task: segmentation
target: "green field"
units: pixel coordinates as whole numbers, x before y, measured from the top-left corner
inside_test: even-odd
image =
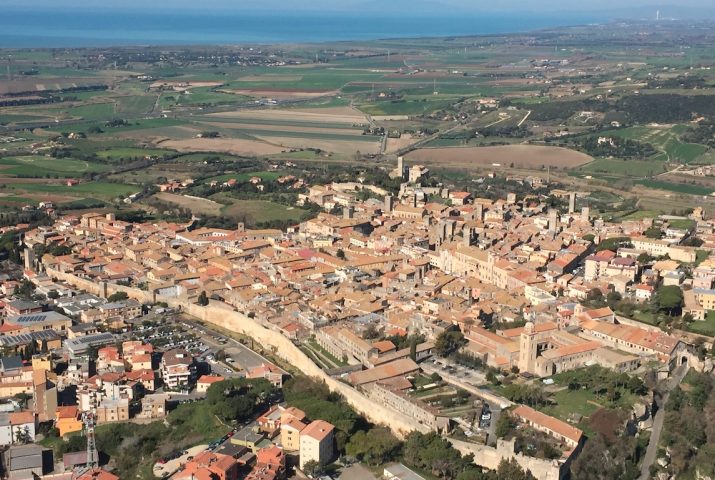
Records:
[[[114,160],[133,158],[143,158],[147,156],[166,157],[176,154],[176,152],[170,150],[156,149],[148,149],[125,147],[127,148],[115,148],[108,150],[95,152],[98,157]]]
[[[104,199],[113,199],[117,197],[130,195],[139,191],[139,188],[135,186],[117,183],[93,182],[89,183],[81,183],[72,187],[62,184],[42,184],[38,183],[26,184],[8,184],[4,187],[9,190],[15,190],[29,193],[44,194],[55,194],[82,198],[93,197]]]
[[[652,158],[656,160],[683,163],[693,163],[708,150],[706,146],[697,144],[682,142],[679,137],[684,132],[687,127],[683,125],[677,125],[672,127],[656,127],[640,126],[602,132],[600,136],[611,136],[634,140],[644,143],[648,143],[661,152]]]
[[[258,171],[260,172],[236,173],[230,173],[208,178],[202,181],[203,183],[218,182],[222,183],[234,178],[239,183],[247,182],[252,177],[259,177],[264,181],[274,181],[278,178],[283,175],[282,173],[273,171],[270,172],[266,171]]]
[[[419,115],[435,111],[454,103],[455,99],[432,99],[423,98],[419,99],[414,99],[387,101],[369,104],[359,105],[358,108],[365,113],[378,116],[383,115]]]
[[[713,191],[713,189],[697,185],[681,184],[655,180],[645,179],[636,181],[636,183],[644,186],[650,188],[669,191],[677,193],[696,195],[710,195]]]
[[[642,178],[648,176],[652,176],[666,171],[664,162],[643,160],[627,160],[604,158],[599,158],[579,168],[578,172],[587,174],[598,177],[627,177]]]
[[[296,207],[290,207],[269,201],[261,200],[240,200],[219,194],[211,197],[212,200],[232,201],[232,204],[222,208],[221,212],[223,216],[227,216],[238,219],[245,219],[247,223],[254,224],[265,222],[280,221],[299,222],[306,211]]]
[[[692,332],[712,337],[715,337],[715,311],[707,311],[706,319],[703,321],[694,321],[688,326],[688,330]]]
[[[56,177],[71,178],[82,175],[84,173],[93,173],[109,171],[111,167],[101,164],[78,160],[61,158],[63,159],[40,156],[22,156],[20,157],[12,157],[0,158],[0,175],[9,175],[21,177],[31,177],[35,178],[50,177]]]

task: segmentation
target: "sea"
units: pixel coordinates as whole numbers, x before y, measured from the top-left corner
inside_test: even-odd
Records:
[[[435,15],[423,15],[407,12],[403,14],[357,13],[300,13],[292,15],[284,13],[185,11],[178,8],[161,11],[64,9],[0,6],[0,48],[43,48],[98,47],[137,45],[210,45],[302,43],[381,39],[478,35],[521,32],[553,27],[604,22],[607,18],[600,18],[595,14],[535,14],[530,12],[521,14],[464,14],[447,12]]]

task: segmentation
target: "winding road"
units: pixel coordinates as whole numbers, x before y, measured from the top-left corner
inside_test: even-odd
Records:
[[[655,415],[648,446],[641,466],[641,474],[638,480],[648,480],[651,478],[650,469],[656,459],[659,443],[664,421],[665,411],[665,406],[668,400],[671,391],[681,383],[687,372],[689,367],[685,364],[678,367],[674,370],[673,374],[666,382],[663,389],[660,398],[656,397],[656,402],[658,409]]]

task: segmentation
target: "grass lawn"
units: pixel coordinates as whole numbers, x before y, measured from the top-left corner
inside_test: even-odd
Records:
[[[695,321],[691,323],[688,327],[688,331],[712,337],[715,337],[715,311],[709,310],[704,321]]]
[[[81,183],[72,187],[69,187],[63,184],[19,184],[5,185],[9,189],[19,190],[30,193],[57,194],[86,198],[88,196],[93,196],[105,199],[112,199],[121,196],[125,196],[138,192],[138,187],[134,186],[117,183],[93,182],[89,183]]]
[[[11,175],[23,177],[33,177],[37,178],[46,177],[58,177],[71,178],[86,172],[102,172],[110,170],[112,168],[106,165],[84,161],[64,158],[60,159],[42,156],[22,156],[18,157],[9,157],[0,159],[0,174]]]
[[[223,197],[223,201],[227,199],[234,202],[230,205],[222,208],[222,214],[236,219],[241,219],[245,218],[247,222],[254,225],[261,222],[280,221],[299,222],[307,211],[296,207],[290,207],[269,201],[261,200],[245,200],[233,199],[230,197]],[[218,200],[216,197],[212,199]]]
[[[336,365],[340,367],[348,365],[346,361],[345,363],[342,359],[338,359],[329,352],[321,347],[315,340],[311,340],[307,343],[309,343],[310,347],[320,353]]]
[[[658,216],[660,212],[653,210],[641,210],[634,212],[620,218],[621,221],[642,220],[648,218],[654,218]]]
[[[677,229],[682,229],[686,230],[695,227],[696,223],[694,220],[688,219],[675,219],[668,221],[670,227]]]

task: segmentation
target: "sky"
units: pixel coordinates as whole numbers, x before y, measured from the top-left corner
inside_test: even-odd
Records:
[[[279,9],[285,11],[304,11],[317,10],[353,12],[367,8],[394,11],[404,8],[409,12],[421,11],[425,12],[450,10],[469,12],[477,11],[512,12],[537,11],[601,12],[605,10],[620,11],[648,11],[660,8],[666,11],[671,8],[674,13],[684,9],[710,12],[715,10],[712,0],[510,0],[319,0],[203,0],[199,2],[194,0],[25,0],[2,0],[0,3],[6,6],[29,8],[82,8],[103,9],[110,8],[193,9],[268,10]]]

